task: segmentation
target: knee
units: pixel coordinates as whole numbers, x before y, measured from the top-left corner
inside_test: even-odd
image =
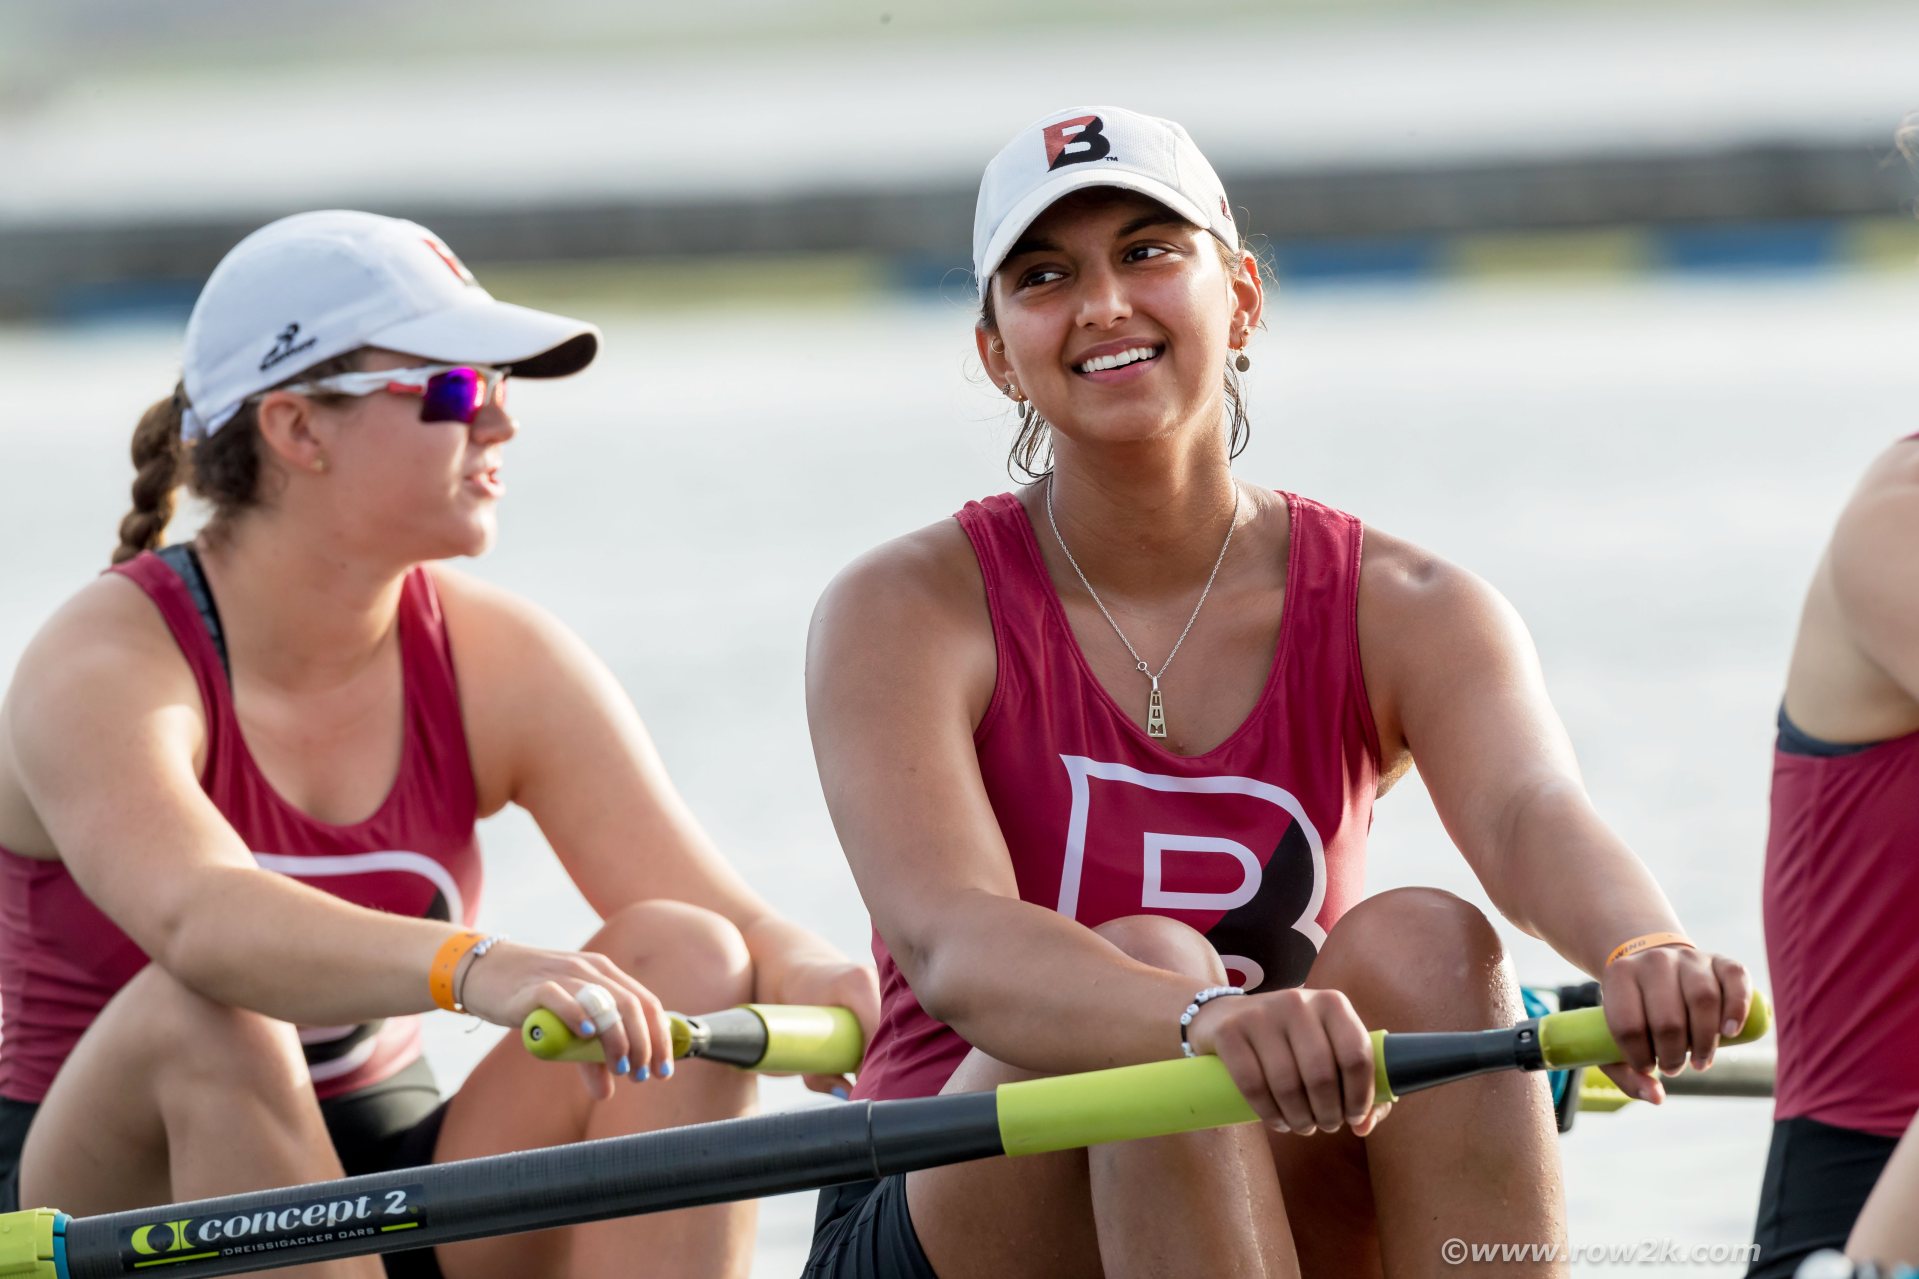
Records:
[[[1312,969],[1309,985],[1340,988],[1358,1003],[1429,1006],[1437,1013],[1449,1008],[1475,1016],[1498,1015],[1507,1003],[1517,1004],[1516,986],[1506,969],[1504,948],[1493,925],[1477,907],[1444,890],[1414,887],[1388,891],[1359,903],[1336,924]]]
[[[751,1000],[754,987],[753,962],[740,930],[722,915],[698,906],[671,900],[651,900],[631,904],[611,914],[588,948],[605,953],[674,1008],[691,1014],[711,1011]]]
[[[1224,984],[1228,976],[1217,952],[1203,934],[1174,919],[1151,915],[1135,915],[1117,918],[1095,927],[1094,931],[1132,958],[1152,966],[1183,974],[1203,983]]]
[[[294,1026],[253,1011],[219,1003],[195,991],[157,964],[149,964],[115,997],[126,1019],[121,1028],[142,1050],[156,1073],[168,1078],[252,1093],[297,1092],[311,1088],[304,1055]]]

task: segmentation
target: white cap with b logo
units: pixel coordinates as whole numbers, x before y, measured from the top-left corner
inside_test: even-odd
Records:
[[[362,212],[330,209],[285,217],[253,232],[226,254],[201,290],[185,335],[183,437],[208,437],[229,421],[249,397],[286,381],[305,368],[363,347],[381,347],[438,362],[467,362],[507,368],[520,377],[558,377],[577,372],[592,361],[599,345],[598,328],[583,322],[495,300],[438,237],[414,222]]]
[[[993,275],[1024,231],[1051,205],[1070,192],[1090,187],[1117,187],[1146,195],[1219,238],[1229,249],[1238,250],[1238,233],[1220,179],[1184,129],[1176,123],[1121,108],[1094,106],[1055,111],[1022,130],[988,163],[980,187],[973,231],[974,273],[983,298]]]

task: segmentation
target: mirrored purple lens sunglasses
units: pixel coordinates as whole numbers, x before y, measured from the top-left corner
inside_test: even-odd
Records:
[[[497,402],[504,408],[507,370],[477,365],[431,365],[412,368],[344,373],[278,388],[299,393],[327,393],[356,396],[386,393],[422,396],[421,422],[458,422],[470,426],[489,402]]]

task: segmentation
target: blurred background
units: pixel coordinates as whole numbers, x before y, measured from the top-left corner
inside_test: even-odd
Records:
[[[695,809],[762,891],[854,952],[866,947],[866,920],[817,792],[800,697],[805,620],[831,574],[863,549],[1003,488],[1011,423],[973,361],[969,234],[978,170],[1017,128],[1058,106],[1112,102],[1181,120],[1214,162],[1276,285],[1248,379],[1255,433],[1240,474],[1331,502],[1475,569],[1511,597],[1529,623],[1600,807],[1653,867],[1696,937],[1764,971],[1758,901],[1773,713],[1801,592],[1834,512],[1869,457],[1919,426],[1919,226],[1894,131],[1919,101],[1919,8],[1841,0],[1672,4],[1222,0],[1201,10],[1123,0],[643,4],[390,3],[0,2],[0,584],[0,670],[59,601],[106,564],[131,475],[125,449],[139,411],[172,388],[186,309],[218,256],[260,222],[304,208],[352,206],[419,219],[440,233],[498,296],[582,315],[607,330],[603,359],[579,379],[518,388],[500,547],[475,569],[554,610],[604,655],[640,707]],[[1770,1117],[1766,1103],[1681,1099],[1584,1120],[1562,1141],[1574,1243],[1731,1245],[1749,1238]],[[594,922],[523,817],[490,822],[487,927],[544,944],[576,944]],[[1487,905],[1412,778],[1379,806],[1369,885],[1438,884]],[[758,1277],[797,1274],[812,1222],[809,1195],[767,1202]],[[493,1040],[432,1021],[435,1060],[450,1085]],[[1528,981],[1572,979],[1564,960],[1505,928]],[[818,1104],[788,1081],[773,1081],[768,1106]],[[1576,1274],[1647,1274],[1647,1268],[1587,1264]]]

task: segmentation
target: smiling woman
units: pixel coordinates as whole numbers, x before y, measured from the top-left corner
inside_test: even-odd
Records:
[[[206,284],[188,325],[182,383],[144,415],[134,436],[135,492],[112,570],[81,589],[44,625],[21,661],[0,716],[0,1212],[27,1201],[85,1215],[737,1116],[754,1104],[750,1076],[699,1063],[674,1076],[663,1003],[706,1010],[742,1002],[842,1004],[875,1016],[874,975],[776,914],[720,857],[676,793],[623,689],[565,627],[530,604],[436,562],[494,544],[503,452],[520,428],[505,406],[511,377],[564,377],[590,364],[600,340],[592,325],[495,301],[436,236],[409,221],[338,211],[300,215],[264,227],[231,251]],[[390,1256],[388,1271],[416,1275],[603,1274],[644,1254],[649,1274],[742,1275],[750,1264],[754,1208],[744,1203]],[[579,952],[518,945],[473,931],[482,877],[475,822],[511,803],[527,808],[603,926]],[[507,1039],[443,1104],[420,1052],[419,1014],[438,1007],[514,1028],[539,1007],[600,1040],[605,1062],[581,1067],[584,1089],[554,1089],[552,1071]],[[161,545],[181,477],[213,505],[212,521],[189,543]],[[296,1268],[302,1275],[373,1276],[382,1263],[362,1258]]]
[[[1409,1101],[1388,1122],[1376,1102],[1366,1025],[1412,1030],[1498,1024],[1519,1018],[1518,990],[1489,921],[1456,897],[1417,887],[1360,900],[1373,801],[1416,761],[1448,830],[1500,910],[1604,982],[1607,1021],[1631,1063],[1614,1075],[1633,1096],[1659,1099],[1653,1066],[1703,1065],[1747,1013],[1750,986],[1740,964],[1692,946],[1648,871],[1592,811],[1524,629],[1500,596],[1473,575],[1305,497],[1240,483],[1230,469],[1245,419],[1233,385],[1266,300],[1218,177],[1180,126],[1111,106],[1060,111],[1022,130],[985,169],[975,225],[979,359],[1023,419],[1015,457],[1037,481],[877,548],[840,575],[817,606],[807,667],[811,724],[827,801],[874,924],[884,1009],[860,1076],[859,1095],[886,1098],[981,1090],[1011,1080],[1198,1053],[1218,1054],[1264,1126],[918,1172],[823,1195],[809,1275],[1424,1274],[1446,1238],[1564,1236],[1549,1102],[1537,1081],[1491,1078]]]

